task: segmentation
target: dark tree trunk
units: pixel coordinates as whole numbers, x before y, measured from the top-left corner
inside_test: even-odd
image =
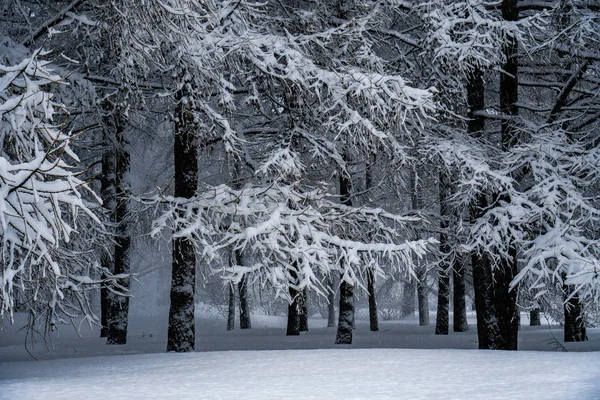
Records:
[[[116,142],[115,179],[116,191],[115,222],[117,226],[114,255],[114,273],[118,275],[130,273],[130,256],[131,239],[128,232],[128,224],[126,220],[128,207],[128,192],[126,178],[130,165],[130,157],[126,145],[123,116],[118,108],[114,113],[115,123]],[[110,310],[107,316],[108,329],[107,334],[107,344],[113,344],[117,345],[126,344],[127,339],[129,296],[119,296],[110,291],[107,297],[108,301],[107,305]],[[129,278],[122,279],[118,282],[126,292],[129,288]]]
[[[447,335],[449,331],[449,311],[450,289],[450,270],[451,266],[448,259],[452,250],[448,238],[449,220],[450,208],[448,203],[449,181],[445,172],[441,172],[439,182],[440,222],[440,243],[439,247],[442,258],[438,266],[438,293],[437,312],[435,334]]]
[[[580,342],[588,340],[586,333],[586,330],[583,311],[583,307],[577,294],[571,296],[573,288],[574,287],[565,285],[563,287],[565,299],[564,310],[565,319],[564,328],[564,342]]]
[[[491,266],[487,256],[474,251],[471,255],[471,260],[474,288],[475,306],[477,313],[477,323],[478,343],[480,349],[496,349],[494,338],[500,335],[496,321],[496,314],[493,296],[493,283]],[[479,69],[474,69],[468,77],[467,86],[468,116],[468,132],[474,138],[478,138],[483,135],[485,123],[483,117],[475,114],[484,109],[484,87],[483,72]],[[471,223],[482,217],[487,206],[487,199],[485,193],[479,193],[470,207],[470,215]]]
[[[340,287],[340,295],[339,312],[338,327],[335,342],[335,344],[351,344],[353,339],[352,332],[354,321],[354,312],[353,295],[354,289],[353,285],[349,284],[345,281],[342,281]]]
[[[541,326],[540,310],[539,308],[535,308],[530,311],[530,326]]]
[[[405,318],[410,316],[413,317],[416,310],[416,300],[417,282],[411,279],[412,280],[403,282],[403,289],[401,301],[401,308],[400,312],[401,318]]]
[[[369,268],[367,271],[367,287],[368,293],[369,315],[370,331],[379,331],[378,322],[378,316],[375,285],[375,272],[373,268]],[[371,196],[370,192],[373,188],[373,170],[376,160],[376,153],[371,151],[370,159],[366,166],[365,173],[365,191],[367,192],[367,196]]]
[[[248,290],[248,278],[245,274],[239,283],[238,287],[240,304],[240,329],[251,329],[251,317],[249,301]]]
[[[335,344],[352,344],[352,330],[354,326],[354,286],[345,281],[342,276],[342,281],[340,287],[340,294],[339,313],[337,333],[336,335]],[[350,198],[351,184],[350,178],[340,171],[339,177],[340,189],[340,199],[343,204],[347,206],[352,206],[352,202]]]
[[[308,330],[308,319],[309,319],[307,303],[308,299],[308,294],[307,289],[304,289],[302,293],[301,300],[301,304],[299,320],[299,328],[301,332],[309,331]]]
[[[429,326],[430,323],[429,312],[428,293],[429,291],[427,279],[427,272],[426,268],[421,268],[417,271],[419,280],[417,290],[419,319],[419,326]]]
[[[335,294],[336,292],[334,278],[332,275],[329,279],[328,290],[329,290],[328,295],[328,322],[327,327],[335,327]]]
[[[173,238],[173,255],[168,330],[167,351],[185,352],[195,350],[195,309],[194,298],[195,294],[196,260],[194,244],[185,237]],[[174,130],[175,136],[174,153],[175,175],[174,197],[190,198],[194,196],[197,188],[198,180],[196,126],[193,101],[188,96],[188,90],[185,86],[176,93],[177,103],[175,111],[176,118]]]
[[[507,350],[517,350],[518,344],[519,314],[516,303],[517,289],[510,290],[510,285],[517,273],[517,248],[513,242],[509,246],[509,259],[505,259],[495,272],[493,277],[498,329],[500,330],[500,334],[495,344],[497,348]],[[517,105],[518,99],[518,43],[514,37],[508,36],[504,45],[504,51],[506,58],[506,63],[504,67],[504,72],[500,76],[500,108],[503,113],[513,116],[519,115]],[[507,151],[518,142],[518,134],[513,120],[501,120],[501,137],[503,150]],[[518,21],[517,0],[502,0],[502,17],[508,21]],[[511,198],[505,198],[503,201],[510,202]],[[514,241],[510,237],[505,240]]]
[[[453,271],[453,328],[454,332],[464,332],[468,330],[467,312],[466,308],[465,293],[465,275],[464,277],[465,270],[462,261],[458,259],[455,259]]]
[[[228,331],[236,329],[235,328],[235,289],[234,285],[231,283],[227,286],[229,287],[228,294],[228,310],[227,329]]]
[[[115,134],[116,130],[115,121],[115,117],[110,111],[108,106],[104,106],[103,110],[107,115],[102,116],[103,130],[102,173],[100,178],[101,188],[101,194],[103,205],[107,212],[109,220],[114,223],[115,199],[116,195],[115,180]],[[106,337],[108,333],[108,313],[110,312],[108,296],[109,296],[109,291],[103,284],[100,292],[101,314],[101,328],[100,337]],[[112,255],[104,251],[101,256],[101,266],[111,273],[114,273],[114,264]],[[111,246],[113,252],[114,254],[114,246]],[[101,277],[106,279],[106,274]]]
[[[297,291],[290,286],[289,289],[290,296],[293,300],[291,304],[288,305],[288,311],[287,328],[286,335],[291,336],[300,334],[300,316],[299,295]]]
[[[418,308],[419,316],[419,326],[429,326],[430,322],[428,297],[429,292],[427,268],[423,266],[416,271],[418,280],[417,289]],[[411,206],[413,211],[420,210],[420,206],[417,177],[417,171],[416,168],[410,176],[411,192]],[[418,235],[413,239],[418,240]]]
[[[379,331],[378,322],[378,316],[376,300],[375,291],[374,276],[374,272],[371,268],[367,272],[367,285],[368,293],[369,313],[370,331]]]

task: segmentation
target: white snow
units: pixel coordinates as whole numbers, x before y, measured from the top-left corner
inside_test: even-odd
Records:
[[[0,364],[0,397],[7,399],[221,399],[292,399],[296,398],[343,399],[391,398],[414,399],[600,399],[600,358],[597,353],[508,352],[464,350],[364,349],[207,352],[203,353],[131,355]]]
[[[588,328],[589,342],[563,344],[570,352],[556,352],[555,344],[548,342],[554,337],[561,341],[562,329],[557,325],[527,326],[526,314],[522,315],[522,328],[519,334],[519,352],[478,351],[474,313],[469,313],[470,331],[434,336],[433,326],[419,327],[415,317],[400,321],[380,321],[380,332],[369,332],[365,310],[359,314],[351,346],[334,346],[335,328],[327,328],[325,319],[310,318],[310,330],[297,337],[285,337],[285,316],[252,315],[253,330],[225,331],[225,319],[209,307],[199,306],[197,310],[197,352],[184,354],[166,353],[166,315],[136,316],[130,320],[130,334],[126,346],[106,346],[96,331],[82,325],[79,338],[70,327],[63,326],[59,334],[52,334],[53,355],[49,354],[43,342],[38,340],[31,352],[43,361],[33,361],[24,350],[24,335],[11,326],[0,333],[0,399],[228,399],[232,398],[253,399],[365,399],[563,399],[600,400],[600,329]]]

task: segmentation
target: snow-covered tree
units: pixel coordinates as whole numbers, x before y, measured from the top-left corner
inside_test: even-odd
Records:
[[[70,145],[82,132],[66,131],[69,115],[64,106],[53,99],[58,86],[66,84],[63,78],[53,71],[46,52],[40,49],[30,52],[6,36],[0,38],[0,134],[2,138],[1,161],[1,214],[2,252],[0,313],[3,318],[8,317],[11,322],[15,311],[27,311],[34,317],[42,317],[48,325],[52,325],[82,316],[92,322],[97,322],[86,290],[102,283],[100,266],[94,259],[92,242],[95,235],[103,235],[100,220],[95,214],[99,200],[81,176],[82,170],[74,166],[80,161]],[[105,275],[104,281],[113,281],[115,276]],[[111,284],[110,289],[119,291]]]

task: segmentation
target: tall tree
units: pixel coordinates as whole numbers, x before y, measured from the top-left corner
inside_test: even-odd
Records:
[[[194,350],[195,346],[195,302],[194,304],[196,277],[196,251],[193,242],[186,237],[174,236],[172,252],[173,256],[168,331],[167,351],[185,352]],[[198,126],[194,100],[192,93],[196,90],[190,81],[184,81],[176,93],[176,100],[174,128],[175,142],[174,147],[175,183],[174,196],[178,198],[191,198],[195,195],[198,184],[197,145]]]
[[[451,247],[448,236],[449,234],[449,219],[451,215],[451,210],[448,197],[449,187],[449,180],[445,173],[441,171],[439,179],[438,187],[440,210],[440,251],[441,259],[437,268],[438,292],[437,310],[435,334],[447,335],[449,330],[449,311],[450,289],[450,273],[453,263],[449,258],[451,255]]]
[[[116,200],[114,212],[116,231],[114,253],[114,275],[126,275],[130,273],[131,253],[131,238],[128,230],[128,210],[129,194],[127,178],[130,164],[130,158],[125,137],[125,130],[123,112],[118,106],[113,112],[116,145],[115,156],[115,192]],[[120,296],[113,292],[108,292],[107,335],[107,344],[125,344],[127,339],[129,296]],[[129,278],[121,282],[124,289],[129,291]]]

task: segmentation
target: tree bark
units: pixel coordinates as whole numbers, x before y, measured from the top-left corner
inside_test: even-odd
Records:
[[[114,254],[114,273],[118,275],[130,273],[131,239],[128,230],[128,223],[126,219],[128,211],[128,186],[125,178],[130,166],[130,157],[126,147],[124,119],[118,107],[114,112],[116,140],[117,144],[115,166],[116,203],[115,208],[115,222],[117,226]],[[108,330],[106,343],[118,345],[126,344],[127,338],[129,302],[129,296],[119,296],[109,291],[107,298],[109,311],[107,317]],[[130,283],[128,279],[121,279],[119,283],[126,292],[129,288]]]
[[[116,195],[115,182],[115,133],[116,129],[115,124],[115,117],[108,107],[108,101],[103,107],[103,112],[106,113],[102,118],[103,128],[103,137],[102,141],[104,146],[102,154],[102,173],[100,178],[101,190],[101,196],[103,205],[107,212],[109,220],[114,223],[115,199]],[[100,337],[106,337],[108,333],[108,313],[110,312],[108,296],[109,296],[109,290],[103,284],[100,291],[101,315],[101,328]],[[103,251],[101,258],[101,263],[102,267],[114,274],[114,265],[112,256],[107,251]],[[111,245],[112,252],[114,253],[114,246]],[[107,278],[103,273],[102,279]]]
[[[418,270],[418,274],[419,282],[417,288],[418,305],[419,319],[419,326],[429,326],[430,323],[429,312],[428,293],[429,291],[427,279],[427,269],[423,267]]]
[[[480,349],[495,349],[493,338],[499,335],[496,319],[495,305],[492,291],[493,283],[491,266],[487,256],[474,251],[471,255],[471,260],[474,288],[475,306],[477,313],[477,323],[478,345]],[[468,132],[474,139],[482,136],[484,132],[485,122],[483,117],[476,114],[485,108],[484,95],[485,89],[482,70],[476,68],[470,72],[467,82],[468,120]],[[478,218],[482,217],[487,206],[487,198],[485,193],[479,193],[470,206],[470,218],[472,225]]]
[[[430,322],[428,297],[429,292],[427,268],[425,266],[421,266],[417,271],[417,276],[419,281],[417,285],[417,295],[418,303],[419,323],[420,326],[429,326]],[[411,206],[414,211],[421,209],[420,205],[417,178],[418,178],[416,168],[410,176],[410,184],[412,189],[411,194]],[[415,240],[419,240],[419,236],[415,236]]]
[[[353,302],[354,294],[354,288],[353,284],[347,282],[342,275],[342,279],[340,287],[340,294],[339,313],[337,333],[336,335],[335,344],[352,344],[352,329],[354,325],[354,306]],[[340,199],[343,204],[347,206],[352,206],[352,202],[350,198],[351,184],[350,178],[340,171],[339,175],[340,191]]]
[[[586,333],[586,330],[583,311],[583,307],[577,294],[571,296],[572,292],[574,288],[571,286],[564,285],[563,288],[565,300],[564,307],[564,314],[565,318],[564,329],[564,342],[580,342],[588,340]]]
[[[462,261],[458,259],[455,259],[453,271],[453,328],[454,332],[464,332],[468,330],[467,312],[466,308],[465,293],[465,275],[464,277],[465,270]]]
[[[353,298],[354,286],[343,280],[340,286],[340,295],[339,312],[338,327],[335,342],[335,344],[351,344],[353,337],[352,331],[354,322],[354,309]]]
[[[293,300],[288,306],[288,314],[286,336],[295,336],[300,334],[300,323],[299,302],[299,298],[297,290],[290,286],[289,291],[290,296]]]
[[[535,308],[530,311],[530,326],[541,326],[540,310],[539,308]]]
[[[405,318],[410,316],[413,317],[416,310],[416,299],[417,283],[412,279],[409,281],[404,281],[402,285],[403,285],[403,289],[401,301],[401,308],[400,312],[401,318]]]
[[[240,309],[240,329],[251,329],[251,315],[249,302],[248,289],[248,279],[246,275],[244,275],[239,283],[238,288],[239,293]],[[238,260],[242,260],[239,257]]]
[[[373,269],[367,269],[367,287],[368,293],[369,313],[370,331],[379,331],[378,322],[378,316],[376,300],[375,292],[374,273]]]
[[[299,328],[301,332],[309,331],[308,330],[308,319],[309,319],[307,303],[308,299],[308,294],[307,289],[304,289],[302,293],[301,300],[301,305],[299,319]]]
[[[195,249],[193,243],[184,237],[173,238],[173,254],[168,331],[167,351],[186,352],[195,350],[195,308],[194,299],[195,295],[196,263]],[[174,129],[175,137],[174,151],[175,171],[175,197],[189,198],[193,197],[197,189],[198,179],[196,125],[194,121],[194,106],[186,85],[176,93],[177,103],[175,111],[176,116]]]
[[[439,250],[442,258],[438,266],[438,296],[435,335],[447,335],[449,331],[449,311],[450,289],[450,265],[448,261],[452,249],[448,240],[449,219],[449,206],[448,201],[449,181],[446,173],[441,172],[439,182],[440,224],[440,240]]]
[[[328,322],[327,327],[335,327],[335,296],[336,292],[334,278],[332,275],[329,279],[328,290],[329,288],[328,297]]]
[[[367,273],[367,287],[368,293],[369,315],[369,319],[370,331],[379,331],[378,322],[378,316],[375,285],[375,272],[373,268],[368,268]],[[370,155],[370,159],[365,168],[365,190],[367,193],[367,197],[371,195],[370,191],[373,189],[373,167],[376,161],[376,154],[373,150]]]
[[[231,282],[228,286],[229,290],[228,291],[228,310],[227,329],[228,331],[236,329],[235,328],[235,288],[234,286]]]

